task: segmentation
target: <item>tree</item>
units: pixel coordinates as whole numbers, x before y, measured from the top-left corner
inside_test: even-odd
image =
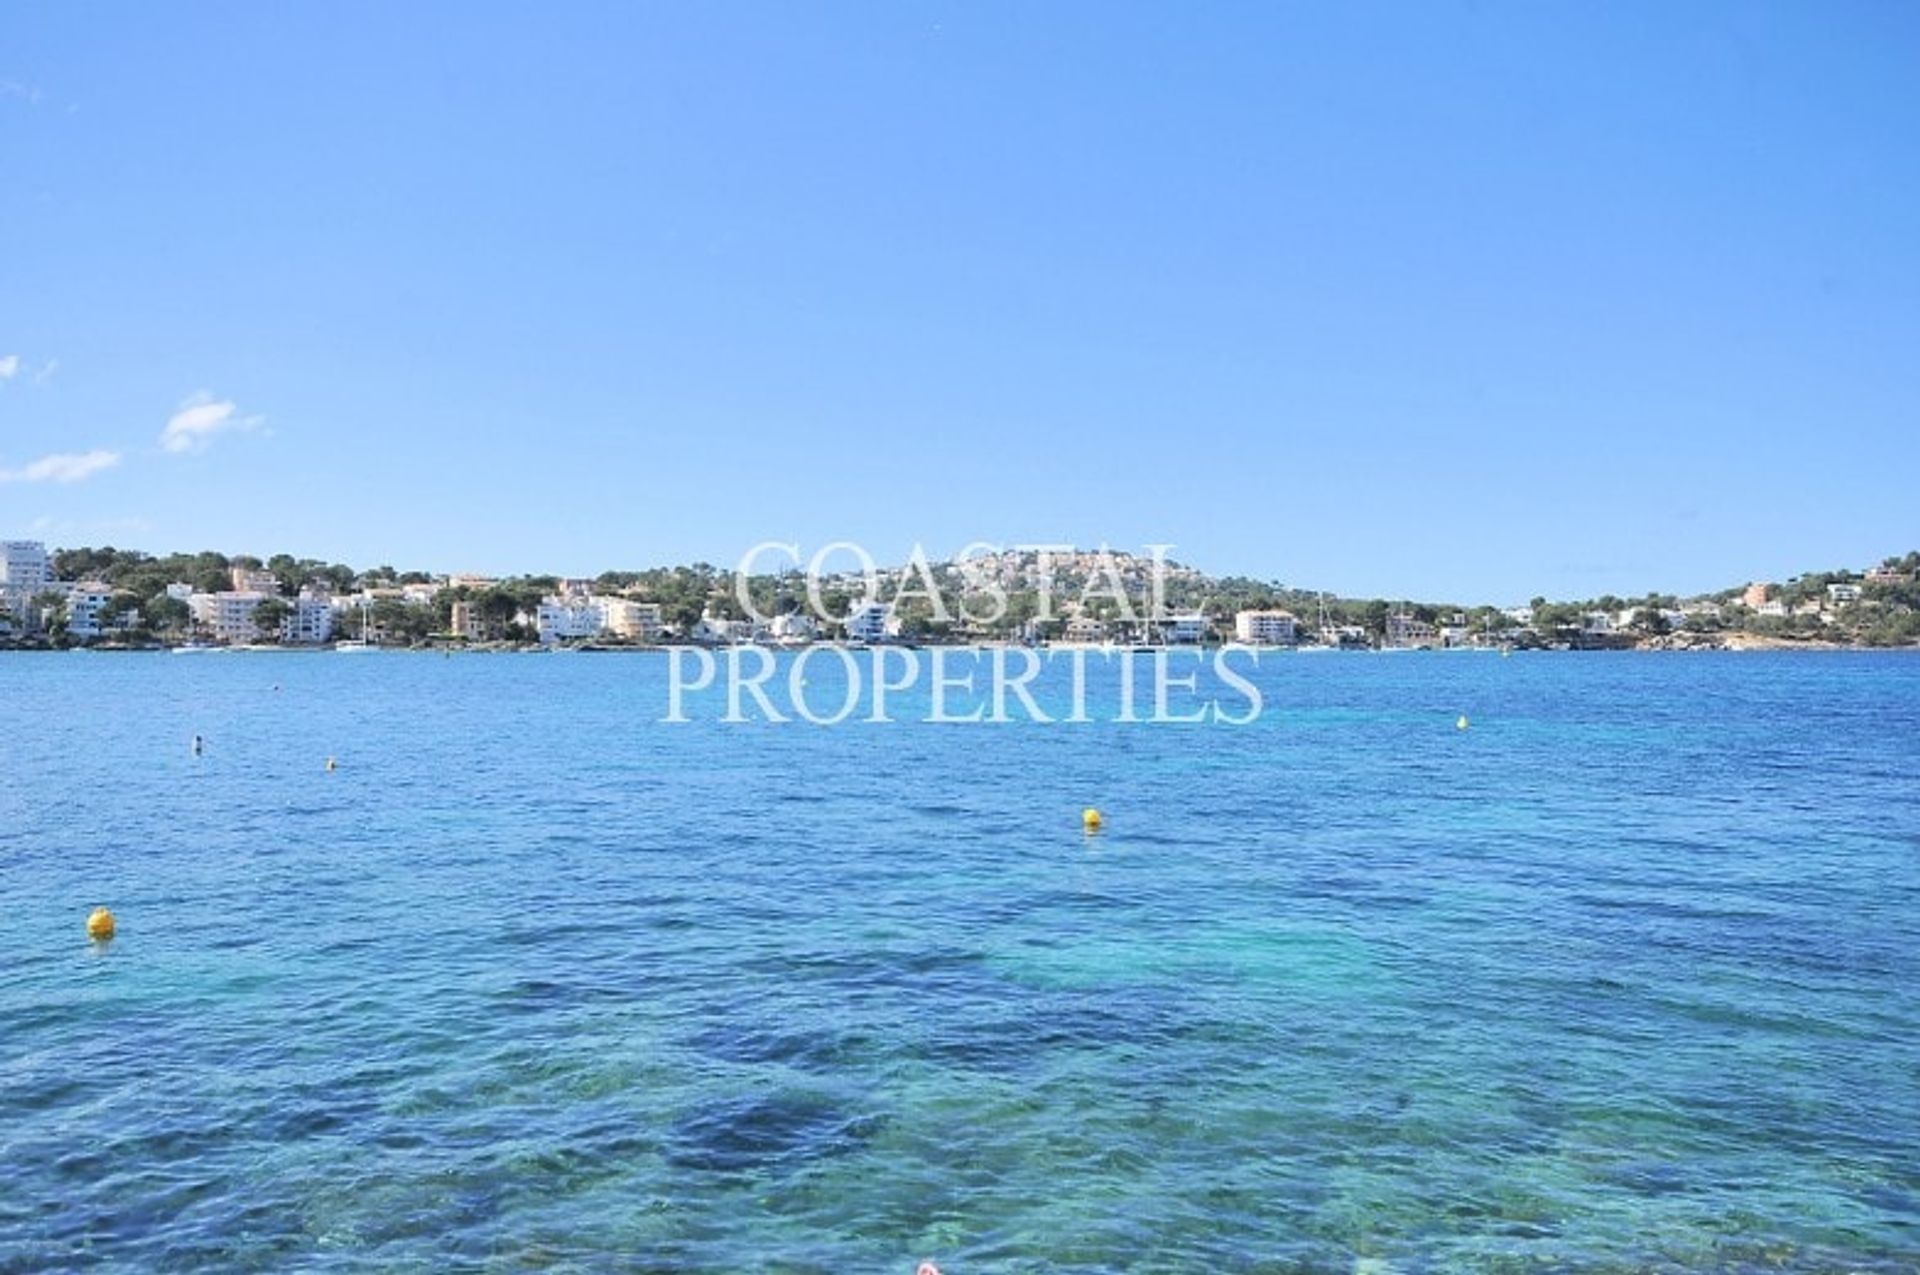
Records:
[[[479,593],[473,604],[489,634],[502,632],[520,610],[520,603],[511,591],[498,587],[490,587]]]
[[[265,569],[275,576],[280,594],[287,596],[297,595],[299,586],[305,577],[300,563],[290,555],[283,553],[278,553],[269,558]]]
[[[265,639],[278,641],[284,624],[291,614],[291,608],[286,601],[278,597],[268,597],[255,606],[251,621]]]
[[[160,593],[148,599],[142,608],[147,625],[155,632],[172,632],[184,629],[190,616],[190,607],[182,600]]]
[[[68,615],[68,600],[62,593],[48,591],[35,595],[31,600],[30,619],[55,637],[64,637],[67,629]]]

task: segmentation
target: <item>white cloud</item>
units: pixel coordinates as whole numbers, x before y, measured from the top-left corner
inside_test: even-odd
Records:
[[[39,105],[44,96],[42,90],[37,86],[10,79],[0,78],[0,97],[8,97],[17,98],[35,106]]]
[[[104,449],[96,449],[85,453],[56,453],[42,457],[16,469],[0,469],[0,482],[55,483],[73,483],[81,481],[118,464],[122,457],[119,453]]]
[[[58,358],[50,358],[40,369],[32,374],[35,385],[45,385],[54,375],[60,366]]]
[[[178,453],[201,449],[208,445],[216,434],[231,431],[246,431],[258,427],[265,419],[260,416],[239,416],[232,400],[216,400],[205,390],[188,398],[168,421],[160,438],[160,444],[166,451]]]
[[[11,354],[0,357],[0,380],[10,379],[18,372],[21,360],[19,354]]]

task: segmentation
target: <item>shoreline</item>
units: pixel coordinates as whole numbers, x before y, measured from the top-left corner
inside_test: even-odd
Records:
[[[1230,648],[1270,655],[1318,653],[1346,655],[1413,654],[1503,654],[1495,647],[1456,647],[1338,648],[1310,645],[1183,644],[1148,647],[1070,643],[1047,643],[1031,646],[1011,641],[886,643],[851,643],[824,641],[805,644],[740,643],[736,644],[669,643],[632,645],[544,645],[539,643],[460,645],[389,645],[358,649],[380,654],[429,655],[610,654],[622,655],[663,654],[686,650],[717,652],[747,647],[787,655],[815,649],[901,649],[999,650],[1017,647],[1037,652],[1066,651],[1139,655],[1158,651],[1205,652]],[[1710,641],[1674,641],[1657,638],[1633,644],[1584,647],[1515,647],[1504,654],[1677,654],[1779,652],[1839,653],[1920,652],[1920,643],[1890,645],[1790,639],[1754,634],[1727,634]],[[44,644],[0,643],[0,654],[122,654],[320,655],[341,653],[333,646],[259,644],[242,646],[78,644],[63,647]]]

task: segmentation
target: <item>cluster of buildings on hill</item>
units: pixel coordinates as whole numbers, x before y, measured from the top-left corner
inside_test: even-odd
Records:
[[[868,644],[933,637],[926,625],[906,621],[900,608],[877,600],[857,604],[833,625],[795,608],[767,620],[722,617],[709,609],[692,623],[670,623],[661,603],[630,592],[599,592],[590,580],[561,580],[539,597],[483,576],[454,575],[411,582],[366,582],[348,591],[317,578],[297,587],[256,566],[231,566],[225,588],[209,589],[182,582],[164,586],[165,605],[117,591],[101,580],[60,581],[44,544],[25,540],[0,542],[0,637],[45,632],[56,609],[67,639],[85,643],[139,631],[182,631],[194,640],[241,646],[266,640],[312,647],[335,641],[535,638],[544,645],[588,642],[804,645],[827,637]],[[1647,602],[1606,610],[1552,606],[1544,617],[1527,607],[1444,614],[1373,604],[1372,629],[1332,622],[1325,601],[1311,626],[1290,611],[1269,606],[1238,609],[1229,621],[1192,606],[1150,620],[1102,618],[1098,610],[1067,602],[1059,618],[1028,618],[1011,634],[1023,642],[1074,645],[1177,645],[1229,640],[1253,646],[1440,648],[1523,644],[1618,645],[1652,634],[1688,636],[1776,620],[1805,630],[1844,622],[1852,609],[1872,610],[1902,596],[1914,573],[1891,561],[1862,575],[1815,576],[1657,606]],[[987,580],[1003,588],[1098,586],[1098,596],[1131,599],[1142,615],[1156,563],[1122,554],[1062,554],[1044,563],[1027,550],[983,559]],[[1009,636],[962,623],[942,629],[941,639],[962,641]],[[879,585],[900,594],[914,583],[907,571],[879,572]],[[1189,585],[1203,578],[1190,568],[1159,564]],[[834,582],[850,591],[860,580],[849,576]]]
[[[705,615],[685,633],[668,626],[659,603],[620,594],[596,593],[591,581],[563,579],[531,609],[511,606],[507,615],[492,614],[474,598],[500,583],[489,577],[454,575],[430,581],[337,592],[321,582],[308,582],[290,596],[273,572],[238,565],[230,569],[227,589],[205,590],[184,582],[167,585],[163,595],[182,604],[185,630],[196,640],[236,646],[271,640],[290,645],[324,645],[341,636],[355,641],[382,637],[372,619],[383,602],[417,609],[436,606],[448,594],[445,623],[436,627],[442,636],[472,641],[501,639],[510,626],[547,644],[597,640],[648,643],[668,638],[710,644],[748,643],[801,644],[822,637],[822,627],[806,613],[783,614],[767,622]],[[51,555],[39,541],[0,541],[0,634],[44,632],[54,606],[62,610],[65,634],[74,641],[89,642],[130,632],[148,623],[137,605],[114,610],[115,590],[104,581],[56,579]],[[891,606],[869,604],[856,606],[839,628],[850,641],[879,642],[898,638],[902,629]]]

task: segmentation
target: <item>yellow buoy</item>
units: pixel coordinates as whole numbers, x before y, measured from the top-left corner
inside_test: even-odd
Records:
[[[1468,717],[1463,714],[1458,717],[1456,723],[1456,729],[1463,731],[1468,730],[1470,723]]]
[[[330,756],[326,759],[325,768],[329,772],[337,770],[337,760],[333,757]]]
[[[98,941],[104,941],[112,939],[115,933],[115,919],[111,911],[103,906],[93,910],[86,921],[86,928],[89,938]]]
[[[1097,830],[1102,826],[1103,818],[1101,814],[1097,809],[1089,807],[1083,811],[1083,825],[1086,830],[1091,831]]]

